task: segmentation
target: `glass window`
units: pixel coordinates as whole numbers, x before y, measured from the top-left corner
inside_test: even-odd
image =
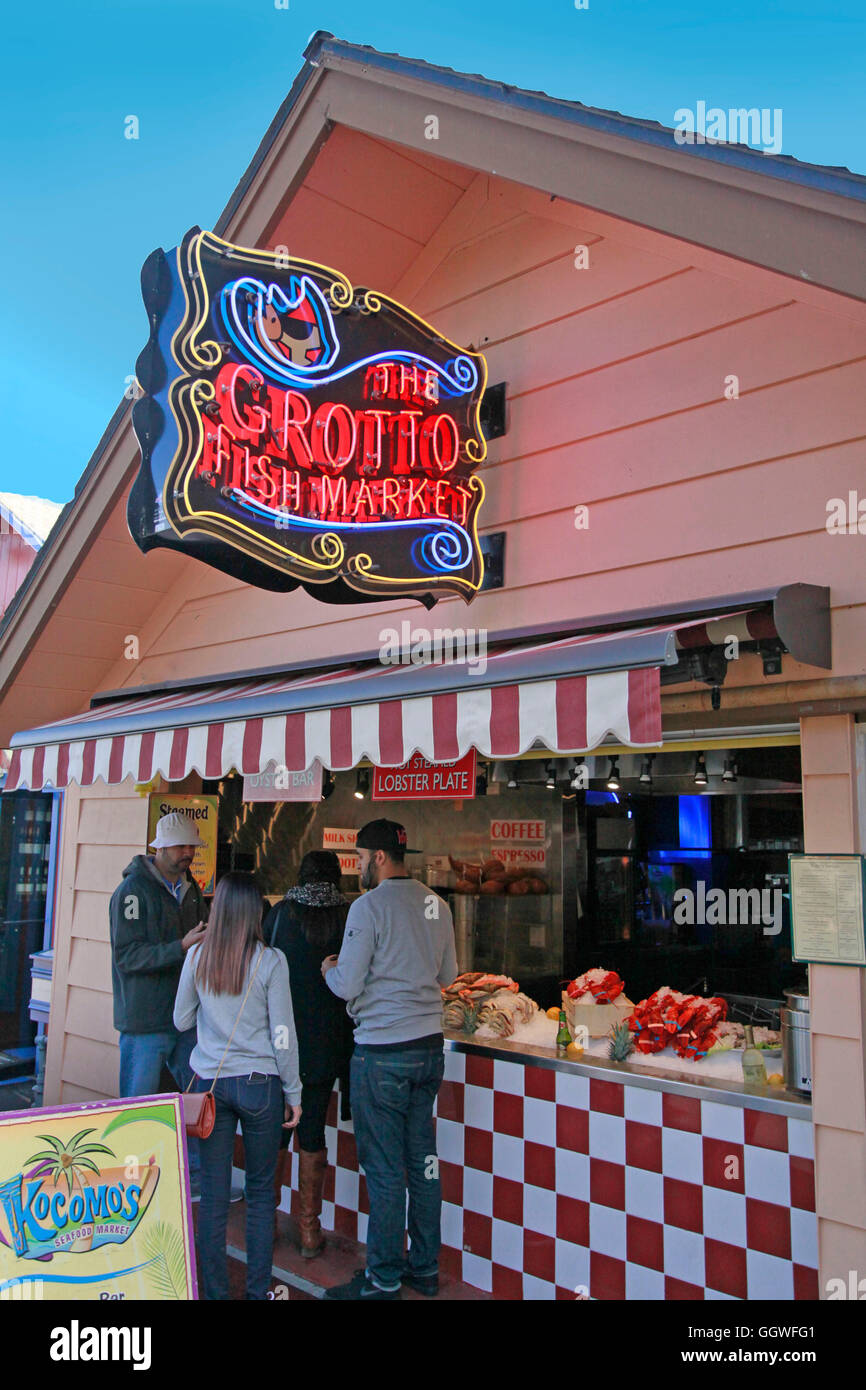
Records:
[[[324,829],[357,829],[368,820],[385,816],[406,826],[409,846],[422,852],[407,857],[406,870],[448,901],[454,918],[459,968],[508,974],[532,995],[537,989],[558,990],[563,970],[562,863],[562,794],[545,786],[543,762],[533,772],[538,784],[507,789],[504,784],[492,784],[500,790],[461,801],[374,801],[355,797],[356,773],[335,774],[329,797],[315,803],[243,803],[241,778],[233,776],[203,788],[220,794],[218,875],[232,868],[254,870],[264,893],[276,901],[295,881],[304,853],[323,847]],[[359,892],[354,856],[346,855],[342,889],[352,897]],[[500,878],[493,860],[506,869]],[[451,861],[466,867],[455,870]]]

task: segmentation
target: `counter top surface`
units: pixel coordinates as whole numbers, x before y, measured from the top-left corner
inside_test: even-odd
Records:
[[[605,1058],[588,1056],[579,1061],[572,1061],[559,1055],[551,1048],[501,1039],[490,1040],[445,1029],[446,1048],[555,1070],[567,1074],[584,1076],[746,1108],[771,1112],[807,1120],[811,1120],[811,1097],[780,1087],[746,1088],[742,1082],[701,1075],[696,1072],[662,1070],[637,1062],[613,1062]]]

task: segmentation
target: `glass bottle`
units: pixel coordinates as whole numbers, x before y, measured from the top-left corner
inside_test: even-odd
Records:
[[[754,1037],[753,1026],[747,1025],[744,1029],[744,1048],[742,1058],[743,1081],[745,1085],[767,1086],[766,1068],[761,1054],[754,1044]]]
[[[561,1008],[559,1012],[559,1026],[556,1038],[556,1045],[558,1049],[566,1049],[570,1044],[572,1040],[567,1025],[565,1011]]]

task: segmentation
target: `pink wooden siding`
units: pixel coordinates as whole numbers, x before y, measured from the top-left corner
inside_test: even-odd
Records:
[[[862,445],[866,424],[866,311],[844,301],[806,289],[801,303],[795,283],[504,185],[482,179],[491,186],[486,198],[465,196],[447,220],[450,236],[401,277],[415,291],[411,306],[455,338],[486,351],[492,380],[508,382],[510,431],[490,446],[482,530],[507,529],[506,591],[480,595],[468,611],[459,600],[445,601],[437,611],[445,625],[468,621],[494,629],[539,619],[539,602],[551,620],[797,580],[832,586],[835,675],[866,672],[866,645],[856,640],[866,606],[866,568],[852,562],[860,538],[830,536],[825,529],[827,499],[846,495],[863,478]],[[304,595],[280,596],[251,591],[202,566],[187,566],[169,600],[141,624],[142,662],[117,661],[107,685],[133,684],[176,676],[186,668],[185,648],[196,648],[196,670],[213,673],[375,645],[394,613],[415,614],[413,605],[386,604],[333,610]],[[590,506],[589,530],[574,530],[574,507]],[[589,269],[574,269],[576,245],[589,246]],[[130,618],[136,622],[146,595],[130,594]],[[739,399],[724,399],[726,377],[739,380]],[[786,660],[784,680],[812,674]],[[281,230],[297,246],[290,220]],[[740,680],[756,678],[744,662]]]
[[[861,453],[866,429],[866,306],[688,244],[386,142],[338,128],[320,150],[298,195],[275,220],[268,241],[340,266],[356,280],[393,293],[453,337],[486,351],[492,380],[508,382],[509,431],[490,445],[481,530],[507,530],[506,590],[480,595],[468,609],[458,598],[441,602],[436,619],[450,628],[470,622],[493,631],[546,618],[553,621],[799,580],[831,586],[835,676],[866,672],[866,568],[859,562],[863,538],[827,534],[826,502],[866,483]],[[330,608],[303,593],[280,595],[249,589],[197,563],[163,551],[141,556],[127,536],[124,499],[138,462],[135,442],[126,427],[113,443],[126,485],[94,529],[89,549],[4,701],[0,742],[14,730],[85,708],[92,690],[211,674],[378,646],[383,628],[420,612],[411,602]],[[762,681],[760,661],[746,657],[728,677],[729,686]],[[779,683],[816,675],[787,658]],[[574,508],[589,506],[589,529],[575,530]],[[725,399],[725,382],[738,377],[739,398]],[[588,248],[588,269],[574,268],[578,247]],[[130,659],[129,637],[137,638],[141,656]]]
[[[113,1024],[108,902],[133,855],[146,852],[148,800],[138,795],[130,783],[107,787],[101,782],[91,787],[72,786],[64,793],[64,834],[58,871],[59,887],[51,1016],[45,1092],[46,1104],[85,1102],[115,1096],[118,1084],[117,1036]],[[186,790],[201,789],[199,780],[180,785]]]
[[[822,1287],[832,1278],[848,1279],[849,1269],[862,1269],[866,1249],[866,1168],[863,1161],[866,1138],[866,1066],[862,1039],[866,1033],[866,981],[862,969],[817,964],[809,966],[812,1035],[813,1117],[815,1126],[816,1202]],[[855,777],[855,727],[853,714],[801,720],[805,849],[812,853],[866,853],[866,787],[862,783],[858,793]]]
[[[798,580],[832,586],[835,674],[866,671],[866,567],[854,561],[859,537],[830,537],[825,530],[826,500],[863,480],[862,439],[866,432],[866,309],[657,235],[485,178],[435,172],[435,160],[388,153],[382,144],[343,134],[328,143],[308,176],[309,199],[296,199],[271,239],[346,268],[359,280],[391,290],[448,333],[487,352],[492,380],[508,382],[510,431],[489,447],[484,529],[507,529],[507,589],[480,596],[469,610],[458,600],[443,602],[435,617],[449,627],[468,621],[491,628],[558,619]],[[418,606],[403,603],[331,608],[300,592],[282,596],[245,587],[206,567],[165,553],[140,556],[125,533],[125,497],[110,512],[53,621],[47,624],[14,692],[23,725],[85,706],[92,690],[334,655],[379,644],[379,631],[404,614],[420,622]],[[134,842],[144,803],[101,785],[82,795],[66,963],[69,987],[63,1049],[52,1051],[53,1099],[111,1088],[107,897]],[[380,236],[352,219],[363,207],[358,170],[414,188],[392,225],[403,249],[395,261],[382,254]],[[108,814],[126,843],[104,882],[98,864],[102,819]],[[730,683],[761,679],[754,658],[741,662]],[[590,505],[589,530],[574,530],[574,506]],[[815,674],[785,659],[782,681]],[[739,400],[724,399],[725,377],[739,377]],[[123,646],[130,635],[139,639],[140,660],[126,659]],[[577,245],[589,247],[589,269],[573,266]],[[137,458],[128,442],[131,478]]]
[[[490,446],[481,530],[507,530],[506,589],[480,595],[469,609],[458,599],[443,601],[431,619],[412,603],[330,607],[299,591],[285,596],[248,588],[201,564],[163,551],[141,556],[126,533],[126,494],[139,465],[128,424],[108,446],[114,500],[93,502],[85,554],[3,702],[1,735],[86,708],[93,690],[201,676],[376,648],[382,630],[400,620],[497,630],[540,621],[579,622],[583,616],[801,581],[831,587],[834,676],[866,673],[866,571],[863,536],[831,536],[825,526],[828,499],[866,491],[866,306],[801,282],[412,151],[339,128],[322,147],[287,210],[274,220],[267,243],[339,267],[356,282],[394,294],[455,339],[487,353],[491,380],[508,382],[509,432]],[[56,978],[46,1090],[48,1102],[97,1099],[117,1085],[107,925],[108,898],[130,853],[143,848],[145,806],[132,787],[70,790],[60,892]],[[862,1150],[862,992],[834,1015],[835,980],[821,967],[814,981],[823,1111],[818,1110],[818,1201],[824,1270],[861,1267],[866,1213],[861,1179],[843,1210],[833,1187]],[[817,749],[822,719],[804,725],[806,848],[847,848],[855,836],[828,832],[841,812]],[[847,1122],[830,1079],[844,1050],[844,1079],[861,1097]],[[850,726],[834,730],[834,757],[847,788],[852,775]],[[746,656],[729,675],[728,686],[762,682],[760,659]],[[777,685],[821,674],[786,657]],[[589,506],[589,529],[575,530],[575,506]],[[588,269],[574,267],[578,247],[588,247]],[[729,378],[738,378],[738,399],[724,396]],[[7,581],[0,550],[0,596]]]

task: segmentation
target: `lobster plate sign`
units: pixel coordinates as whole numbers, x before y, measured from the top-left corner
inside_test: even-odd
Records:
[[[241,248],[194,228],[173,252],[154,251],[142,269],[142,291],[151,326],[150,340],[138,360],[133,422],[143,460],[128,503],[128,528],[143,552],[160,545],[179,550],[255,586],[283,592],[301,586],[320,599],[343,604],[413,596],[430,607],[442,594],[455,593],[470,601],[484,578],[476,524],[485,489],[475,471],[487,453],[479,412],[488,374],[484,357],[473,350],[462,349],[387,295],[354,286],[338,271],[277,251]]]

